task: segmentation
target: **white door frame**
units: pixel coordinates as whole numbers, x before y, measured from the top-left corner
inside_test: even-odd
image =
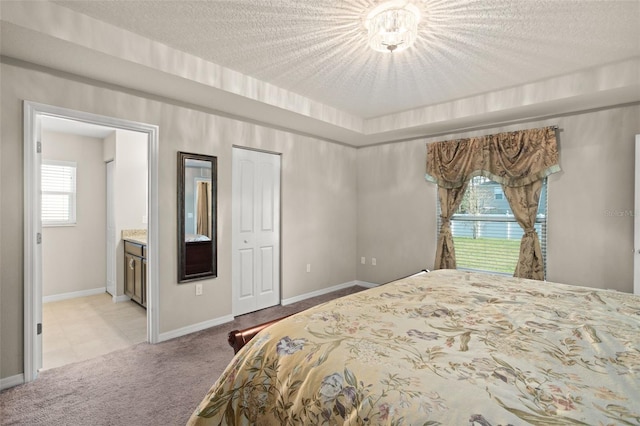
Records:
[[[158,203],[158,126],[109,117],[28,101],[23,102],[24,121],[24,382],[34,381],[42,360],[42,338],[37,332],[37,326],[42,317],[42,258],[41,247],[37,240],[42,231],[40,211],[40,171],[38,166],[40,162],[37,150],[41,117],[48,116],[67,119],[132,131],[146,133],[148,138],[148,248],[147,257],[148,261],[147,274],[148,281],[147,304],[147,340],[151,343],[157,343],[159,332],[159,306],[158,217],[159,210]]]
[[[635,138],[635,168],[634,207],[634,276],[633,293],[640,296],[640,133]]]
[[[114,218],[115,214],[113,201],[114,195],[114,166],[115,162],[113,159],[105,162],[106,184],[106,225],[105,234],[107,251],[106,256],[106,290],[112,297],[116,302],[117,280],[117,271],[116,260]]]

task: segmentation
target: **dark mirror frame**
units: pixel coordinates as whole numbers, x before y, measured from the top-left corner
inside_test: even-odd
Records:
[[[178,282],[182,283],[209,278],[215,278],[217,274],[217,157],[183,152],[178,152],[178,184],[177,188],[178,238]],[[186,186],[192,182],[187,182],[186,173],[186,166],[187,160],[195,160],[209,162],[211,166],[211,202],[210,221],[211,236],[210,241],[199,241],[187,242],[185,210],[186,206]]]

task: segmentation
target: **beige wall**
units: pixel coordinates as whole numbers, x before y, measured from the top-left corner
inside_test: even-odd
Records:
[[[358,279],[369,282],[382,283],[423,268],[433,266],[436,234],[436,186],[424,181],[426,143],[441,140],[551,125],[559,125],[560,162],[563,171],[548,178],[548,211],[547,280],[594,287],[610,288],[627,292],[633,292],[633,217],[629,214],[634,208],[634,136],[640,133],[640,106],[635,105],[573,115],[468,133],[451,134],[435,138],[358,149],[358,257],[367,255],[367,265],[358,264]],[[371,256],[377,258],[378,266],[370,266]]]
[[[609,288],[627,292],[633,292],[633,259],[634,219],[629,213],[634,211],[635,134],[640,134],[640,105],[631,107],[614,109],[562,118],[557,121],[562,131],[559,138],[562,172],[549,178],[549,191],[548,280],[595,287]]]
[[[11,65],[1,64],[1,165],[2,174],[0,202],[1,305],[0,378],[21,374],[23,362],[23,176],[22,100],[26,100],[152,124],[159,125],[159,240],[160,332],[164,333],[231,314],[231,160],[232,144],[282,153],[282,298],[289,298],[355,280],[356,233],[356,149],[259,126],[118,91]],[[184,151],[218,156],[218,278],[204,281],[204,295],[195,297],[194,283],[177,285],[176,196],[176,151]],[[306,263],[312,263],[312,272],[306,273]]]
[[[42,131],[42,160],[59,160],[76,162],[76,190],[77,222],[75,226],[66,226],[44,227],[42,231],[43,236],[42,251],[42,275],[43,297],[105,287],[106,280],[105,241],[106,212],[105,205],[106,197],[102,139],[54,132]]]
[[[142,133],[123,130],[116,130],[112,136],[115,141],[114,146],[113,192],[116,253],[116,296],[124,295],[124,275],[125,271],[124,256],[124,242],[121,238],[122,230],[129,229],[147,229],[147,224],[145,220],[148,213],[147,208],[147,177],[148,173],[147,160],[148,136]]]
[[[436,200],[436,187],[426,182],[424,178],[425,172],[426,145],[424,140],[382,145],[359,149],[357,167],[358,202],[357,263],[359,280],[375,283],[383,283],[418,271],[424,268],[431,268],[435,254]],[[360,257],[366,257],[366,265],[360,263]],[[376,258],[376,267],[371,264],[371,258]]]
[[[115,258],[116,269],[115,274],[115,297],[122,297],[124,293],[124,275],[125,271],[124,256],[124,241],[121,236],[123,230],[146,230],[148,219],[147,193],[148,177],[148,135],[143,133],[118,129],[104,139],[103,158],[105,162],[113,161],[112,177],[113,191],[113,219],[114,223],[113,236],[116,249]]]

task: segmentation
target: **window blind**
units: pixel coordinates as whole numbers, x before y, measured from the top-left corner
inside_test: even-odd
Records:
[[[458,269],[493,272],[513,275],[519,255],[520,241],[524,232],[516,220],[503,193],[501,185],[481,176],[473,178],[468,186],[461,204],[451,220],[451,229],[453,237],[456,256],[456,264]],[[546,274],[547,208],[547,179],[543,182],[535,228],[539,236]],[[441,225],[440,206],[438,202],[438,233]]]
[[[76,163],[48,160],[43,160],[41,167],[41,205],[42,223],[46,226],[76,224]]]

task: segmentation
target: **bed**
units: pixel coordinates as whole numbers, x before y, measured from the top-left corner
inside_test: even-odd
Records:
[[[213,424],[305,425],[310,424],[468,425],[567,424],[640,424],[640,297],[626,293],[452,270],[440,270],[394,282],[328,302],[289,317],[262,330],[240,350],[188,420],[190,425]]]

